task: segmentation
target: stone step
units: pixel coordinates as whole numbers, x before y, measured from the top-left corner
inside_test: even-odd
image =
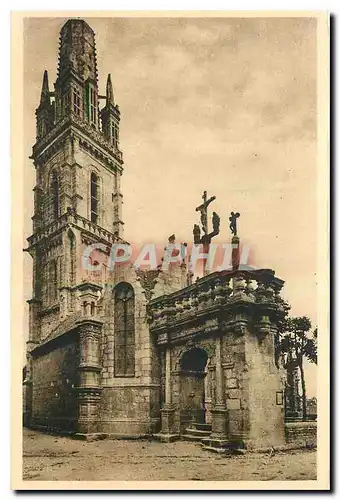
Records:
[[[196,428],[186,428],[186,435],[196,436],[202,438],[210,436],[211,430],[203,430]]]
[[[197,429],[201,430],[205,430],[211,432],[212,428],[212,426],[211,424],[203,423],[195,423],[194,426]]]
[[[189,434],[183,434],[185,435],[181,435],[181,440],[195,442],[201,443],[202,437],[200,436]]]

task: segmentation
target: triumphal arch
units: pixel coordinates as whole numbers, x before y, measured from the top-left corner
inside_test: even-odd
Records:
[[[182,437],[195,439],[199,437],[207,448],[244,447],[248,449],[281,445],[285,443],[282,383],[279,371],[275,363],[274,346],[278,319],[282,311],[282,301],[279,294],[284,282],[275,276],[273,271],[268,269],[217,272],[203,277],[193,284],[174,293],[154,299],[150,304],[151,315],[150,330],[161,353],[161,431],[157,437],[163,440],[174,440]]]

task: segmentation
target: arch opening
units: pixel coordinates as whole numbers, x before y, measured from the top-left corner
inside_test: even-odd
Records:
[[[204,373],[207,364],[208,358],[208,354],[204,349],[200,348],[193,348],[184,352],[181,358],[180,363],[180,368],[182,372],[191,372]]]
[[[180,370],[180,422],[181,434],[185,434],[188,428],[204,426],[206,421],[206,387],[205,378],[207,373],[206,368],[208,361],[208,355],[204,348],[195,347],[184,352],[180,360],[179,366]]]

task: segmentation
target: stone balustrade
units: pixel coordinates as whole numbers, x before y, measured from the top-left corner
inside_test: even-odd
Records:
[[[283,285],[283,281],[277,278],[272,270],[261,269],[246,271],[227,271],[215,273],[199,279],[193,284],[179,291],[152,300],[149,305],[150,313],[150,326],[151,330],[163,329],[169,323],[173,324],[187,321],[190,319],[204,315],[219,308],[224,308],[238,304],[248,304],[261,305],[279,311],[282,307],[282,300],[280,296],[280,291]],[[259,327],[266,327],[268,321],[264,315],[259,321]]]
[[[68,224],[72,224],[82,230],[90,233],[111,244],[117,241],[117,237],[112,233],[76,213],[70,208],[58,219],[41,228],[37,229],[36,233],[28,238],[29,247],[34,247],[37,243],[53,234]]]
[[[100,131],[95,129],[87,122],[80,117],[73,113],[69,114],[71,115],[65,117],[58,121],[50,131],[40,139],[37,142],[33,148],[33,157],[37,156],[47,145],[51,144],[52,140],[60,134],[66,126],[74,125],[91,137],[96,143],[107,151],[121,162],[123,157],[122,152],[115,146],[108,141]]]
[[[33,157],[35,156],[49,144],[63,129],[70,121],[70,117],[67,116],[58,121],[52,129],[37,141],[37,142],[33,147]]]

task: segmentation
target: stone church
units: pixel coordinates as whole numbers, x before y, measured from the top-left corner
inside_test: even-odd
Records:
[[[98,272],[83,266],[83,257],[89,247],[97,247],[97,257],[92,257],[93,268],[102,257],[109,257],[112,245],[124,243],[121,180],[124,169],[123,156],[119,146],[120,109],[115,99],[110,74],[107,79],[105,96],[99,95],[95,35],[88,23],[78,19],[71,19],[61,28],[57,78],[52,91],[49,86],[48,73],[44,72],[40,102],[36,110],[36,139],[31,157],[35,167],[33,230],[26,247],[33,260],[33,295],[29,302],[29,334],[24,385],[24,424],[33,428],[57,431],[85,439],[154,437],[161,440],[190,439],[200,441],[208,449],[235,447],[251,449],[285,444],[285,436],[282,374],[275,361],[275,337],[282,308],[280,294],[283,284],[270,269],[242,269],[234,259],[232,269],[206,274],[193,282],[185,259],[164,269],[142,270],[130,265],[116,266],[111,273],[108,266],[101,265]],[[239,244],[235,230],[232,242]]]

